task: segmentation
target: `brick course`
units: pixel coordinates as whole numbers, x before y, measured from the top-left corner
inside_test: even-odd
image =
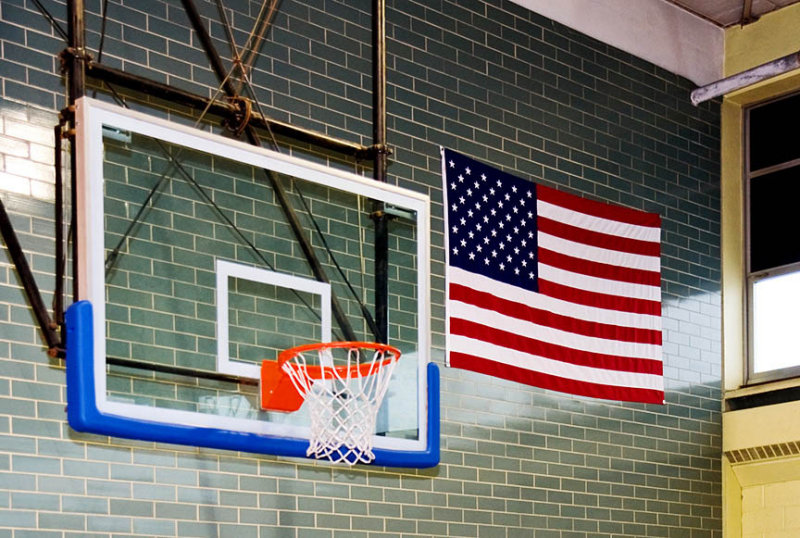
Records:
[[[574,398],[456,370],[442,369],[442,464],[431,470],[343,469],[281,458],[107,438],[73,432],[66,426],[63,363],[47,357],[6,249],[0,261],[0,535],[74,536],[161,535],[194,536],[551,536],[555,537],[668,536],[717,537],[721,535],[720,460],[719,105],[690,106],[690,82],[504,1],[474,2],[389,0],[387,13],[389,142],[393,149],[389,181],[430,195],[433,203],[433,339],[435,360],[441,362],[444,341],[442,204],[439,146],[444,145],[521,176],[577,194],[662,214],[663,223],[662,275],[666,406],[648,406]],[[284,0],[252,74],[263,110],[276,118],[365,144],[371,143],[371,60],[369,3],[349,0],[314,3]],[[0,7],[0,192],[47,301],[51,299],[53,275],[52,213],[53,189],[52,127],[65,99],[57,55],[65,45],[30,1],[4,0]],[[178,2],[109,2],[103,63],[211,96],[217,83]],[[225,3],[241,47],[261,4],[239,0]],[[214,2],[197,2],[223,57],[230,53]],[[291,151],[347,170],[354,167],[348,160],[303,146]],[[95,55],[99,39],[99,2],[89,3],[87,42]],[[168,103],[152,99],[156,114],[188,123],[183,110],[169,110]],[[64,2],[49,2],[47,6],[66,29]]]

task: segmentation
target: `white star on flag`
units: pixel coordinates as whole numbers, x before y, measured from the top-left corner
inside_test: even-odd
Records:
[[[446,236],[447,245],[447,357],[448,365],[559,391],[600,398],[662,404],[664,395],[661,352],[660,219],[658,215],[588,200],[518,178],[451,151],[443,150],[443,184],[457,189],[445,189],[446,222],[457,223]],[[462,216],[458,210],[473,193],[484,201]],[[486,190],[476,183],[458,182],[458,177],[473,175],[492,185]],[[484,225],[490,233],[480,233]]]

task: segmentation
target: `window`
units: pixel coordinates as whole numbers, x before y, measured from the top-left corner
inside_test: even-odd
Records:
[[[800,94],[753,107],[747,111],[747,134],[748,154],[746,170],[747,185],[749,345],[748,382],[752,383],[800,375],[800,233],[800,145],[786,127],[800,123]]]

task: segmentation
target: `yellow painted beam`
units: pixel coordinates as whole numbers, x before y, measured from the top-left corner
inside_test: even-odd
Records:
[[[800,25],[800,4],[796,4],[765,14],[757,22],[743,26],[735,26],[726,30],[725,37],[725,47],[724,76],[729,76],[768,62],[795,52],[800,48],[800,42],[797,37],[797,30]]]
[[[742,149],[742,109],[738,104],[732,103],[725,99],[722,108],[721,156],[721,198],[722,202],[721,221],[722,260],[723,354],[724,390],[728,391],[738,389],[744,382],[744,362],[745,358],[744,337],[744,293],[745,289],[744,246],[745,229],[744,224],[744,191],[742,185],[743,164]]]
[[[796,441],[800,441],[800,401],[796,401],[724,413],[722,418],[723,436],[723,452]]]

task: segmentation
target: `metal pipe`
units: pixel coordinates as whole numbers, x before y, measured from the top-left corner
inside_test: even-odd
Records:
[[[302,225],[290,202],[277,174],[269,170],[265,170],[265,174],[270,182],[277,200],[281,206],[289,224],[306,258],[315,277],[319,281],[329,283],[327,276],[308,238],[304,235]],[[200,40],[216,75],[222,83],[222,88],[229,97],[237,97],[235,89],[208,33],[197,10],[193,0],[181,0],[192,25]],[[346,340],[357,340],[352,327],[334,293],[331,291],[331,302],[332,312]],[[252,145],[260,147],[261,141],[253,127],[248,124],[244,130],[248,140]]]
[[[193,0],[182,0],[183,6],[207,56],[213,70],[222,84],[222,88],[227,96],[237,96],[237,92],[217,51],[205,26]]]
[[[53,303],[54,321],[60,326],[64,321],[64,279],[65,275],[63,227],[64,213],[62,161],[62,132],[63,124],[61,120],[54,128],[54,135],[55,195],[55,219],[55,285]]]
[[[376,181],[386,183],[388,149],[386,145],[386,46],[385,23],[385,0],[373,0],[373,48],[373,144],[375,148],[373,176]],[[388,341],[388,257],[389,253],[388,230],[388,216],[384,210],[384,203],[375,201],[373,208],[375,260],[374,264],[375,276],[375,320],[379,334],[375,336],[383,344]]]
[[[742,17],[741,15],[740,25],[748,24],[756,19],[752,15],[752,0],[744,0],[743,4]]]
[[[20,279],[22,285],[38,323],[51,356],[58,356],[61,341],[53,328],[51,319],[24,254],[21,248],[12,224],[1,198],[0,201],[0,231]]]
[[[695,105],[732,92],[791,71],[800,67],[800,51],[791,54],[755,67],[696,89],[691,94],[691,102]]]
[[[377,181],[386,182],[387,155],[386,140],[386,46],[385,23],[385,0],[373,0],[373,45],[372,49],[373,63],[373,142],[377,150],[374,157],[375,162],[374,177]]]
[[[97,80],[139,92],[147,95],[159,97],[164,100],[203,110],[207,108],[209,113],[220,116],[229,116],[237,111],[235,105],[223,100],[213,100],[191,92],[118,69],[93,61],[88,61],[86,75]]]
[[[73,111],[70,121],[71,143],[71,220],[73,227],[77,221],[77,167],[76,148],[74,136],[76,125],[74,114],[75,102],[85,95],[85,58],[86,60],[84,5],[83,0],[68,0],[68,28],[69,48],[73,51],[67,61],[67,71],[69,84],[68,109]],[[73,234],[73,250],[72,279],[73,297],[76,302],[80,296],[78,273],[78,263],[79,239],[77,234]]]
[[[176,375],[192,378],[206,379],[234,383],[242,385],[252,385],[257,386],[260,380],[238,376],[216,372],[203,371],[192,368],[180,367],[146,362],[138,360],[113,357],[106,357],[106,364],[130,368]]]
[[[68,63],[69,89],[69,98],[72,104],[85,94],[85,75],[84,62],[86,58],[85,33],[84,4],[83,0],[68,0],[68,35],[69,47],[73,50]]]
[[[120,86],[125,88],[201,110],[207,109],[210,114],[223,117],[231,117],[241,112],[238,106],[225,100],[212,100],[203,96],[155,81],[95,62],[89,61],[86,66],[88,76],[101,81]],[[374,152],[373,148],[329,136],[325,134],[295,126],[284,122],[262,116],[259,112],[252,110],[249,122],[253,127],[268,129],[277,134],[360,159],[370,158]]]

